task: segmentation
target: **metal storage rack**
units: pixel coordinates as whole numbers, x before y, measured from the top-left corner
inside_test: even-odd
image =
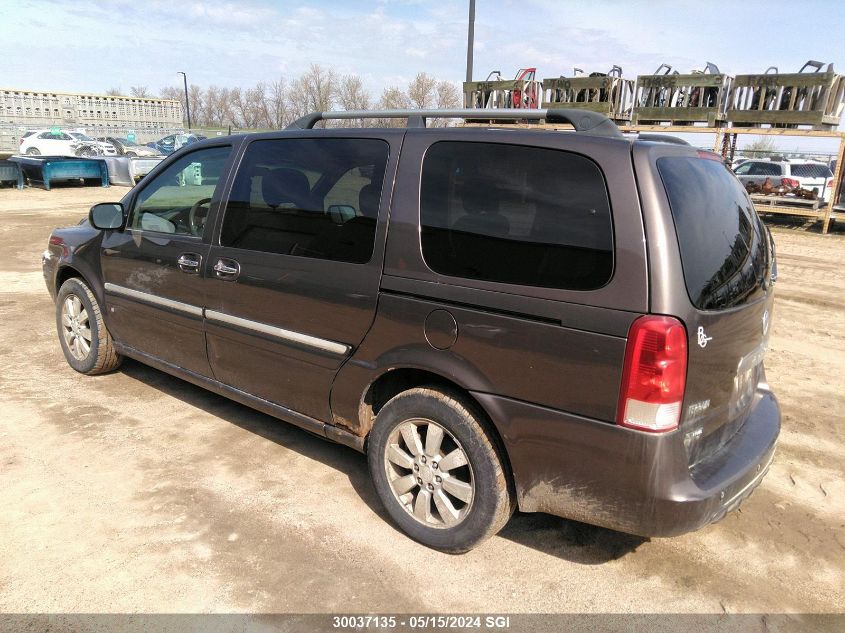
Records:
[[[499,71],[494,71],[485,81],[463,82],[464,108],[490,109],[513,108],[536,109],[541,96],[542,83],[534,79],[536,68],[520,69],[515,80],[501,80]]]
[[[769,73],[749,75],[736,75],[726,112],[726,120],[730,123],[743,126],[760,125],[786,126],[792,128],[799,126],[808,126],[817,131],[834,131],[839,124],[845,104],[845,76],[834,73],[831,64],[824,73],[820,62],[809,61],[804,67],[816,68],[816,72],[782,73]]]
[[[622,77],[620,68],[618,73],[611,72],[604,76],[580,76],[551,78],[543,79],[542,84],[543,93],[542,108],[561,108],[584,109],[600,113],[617,122],[630,122],[634,93],[634,81]]]
[[[700,72],[684,74],[659,74],[660,68],[655,74],[637,76],[632,122],[633,125],[663,122],[692,125],[703,122],[707,127],[715,127],[724,124],[726,107],[732,84],[733,78],[718,71],[715,66],[708,64],[708,68],[711,72]]]

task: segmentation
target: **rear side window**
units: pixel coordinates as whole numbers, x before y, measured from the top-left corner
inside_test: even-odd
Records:
[[[505,144],[459,142],[439,142],[430,147],[423,162],[420,203],[422,252],[428,266],[436,272],[451,276],[522,285],[579,290],[597,289],[609,282],[613,271],[613,234],[610,208],[604,178],[597,165],[583,156],[558,150]]]
[[[377,139],[284,139],[255,141],[249,145],[234,182],[225,213],[220,245],[265,252],[356,263],[368,263],[373,253],[378,211],[389,148],[387,142]]]
[[[781,175],[782,170],[780,165],[769,163],[754,163],[749,167],[748,175],[757,175],[774,176]]]
[[[658,169],[667,193],[677,234],[686,286],[693,305],[702,310],[726,308],[746,302],[757,295],[763,286],[767,268],[767,252],[762,225],[744,188],[721,162],[694,157],[664,157],[657,160]]]
[[[813,178],[831,178],[833,175],[830,169],[825,165],[809,163],[797,163],[791,165],[791,174],[796,177]]]

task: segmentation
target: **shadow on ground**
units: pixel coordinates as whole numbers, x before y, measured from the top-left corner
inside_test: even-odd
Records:
[[[120,369],[124,375],[261,437],[346,474],[353,488],[369,508],[404,537],[403,533],[395,527],[384,509],[372,484],[368,471],[366,458],[352,449],[332,442],[182,380],[175,380],[167,374],[127,358]],[[635,550],[645,539],[545,514],[527,514],[517,512],[498,536],[519,544],[573,563],[591,565],[604,563],[621,557]]]
[[[801,216],[796,216],[765,213],[760,211],[760,215],[766,225],[773,228],[803,232],[822,235],[823,222],[814,218],[808,218]],[[832,217],[829,226],[828,233],[835,234],[841,235],[845,234],[845,212],[839,211],[836,217]]]

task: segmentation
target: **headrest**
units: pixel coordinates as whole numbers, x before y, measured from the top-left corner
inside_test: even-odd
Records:
[[[464,183],[461,189],[462,204],[465,211],[470,214],[477,214],[486,213],[495,214],[499,212],[500,194],[497,187],[491,183],[489,179],[475,178],[467,178]]]
[[[310,192],[310,187],[307,177],[302,173],[296,170],[288,168],[281,168],[266,172],[262,179],[262,195],[265,202],[271,207],[277,207],[282,204],[293,204],[297,208],[304,208]]]
[[[375,219],[377,217],[381,191],[381,188],[378,184],[372,183],[363,187],[359,193],[359,211],[362,216]]]

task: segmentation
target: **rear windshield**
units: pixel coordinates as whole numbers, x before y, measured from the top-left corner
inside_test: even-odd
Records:
[[[796,177],[813,178],[828,178],[832,177],[832,173],[828,166],[819,164],[807,163],[791,164],[791,174]]]
[[[767,251],[763,227],[744,188],[721,162],[695,157],[664,157],[657,160],[658,169],[667,192],[677,234],[686,286],[693,305],[702,310],[726,308],[744,303],[756,297],[762,290],[767,269]]]

